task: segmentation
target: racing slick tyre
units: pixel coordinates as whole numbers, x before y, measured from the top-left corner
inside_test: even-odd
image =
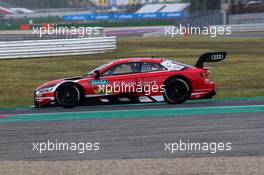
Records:
[[[165,84],[165,90],[163,95],[166,103],[175,104],[181,104],[183,103],[190,98],[190,88],[188,84],[185,80],[178,78],[172,78],[174,79],[169,79]]]
[[[55,99],[57,104],[62,107],[67,108],[72,108],[78,105],[80,101],[81,97],[81,94],[78,88],[74,84],[70,83],[65,83],[60,86],[55,93]]]

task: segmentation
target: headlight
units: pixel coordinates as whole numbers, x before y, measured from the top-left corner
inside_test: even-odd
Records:
[[[37,91],[36,90],[36,95],[45,93],[50,92],[52,92],[54,88],[55,87],[47,87],[49,88],[44,88]]]

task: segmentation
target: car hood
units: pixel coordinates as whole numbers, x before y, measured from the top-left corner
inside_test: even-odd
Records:
[[[84,77],[70,77],[66,78],[60,79],[49,81],[39,86],[36,90],[40,90],[40,89],[52,87],[57,85],[63,82],[68,81],[70,82],[73,81],[79,80],[83,78]]]

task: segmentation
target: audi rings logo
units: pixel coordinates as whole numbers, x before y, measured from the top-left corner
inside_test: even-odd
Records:
[[[224,59],[224,55],[220,54],[216,55],[212,55],[211,57],[211,60],[220,60]]]

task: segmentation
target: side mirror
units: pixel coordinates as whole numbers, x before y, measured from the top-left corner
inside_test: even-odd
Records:
[[[95,70],[93,76],[95,79],[99,79],[100,77],[100,71],[99,70]]]

